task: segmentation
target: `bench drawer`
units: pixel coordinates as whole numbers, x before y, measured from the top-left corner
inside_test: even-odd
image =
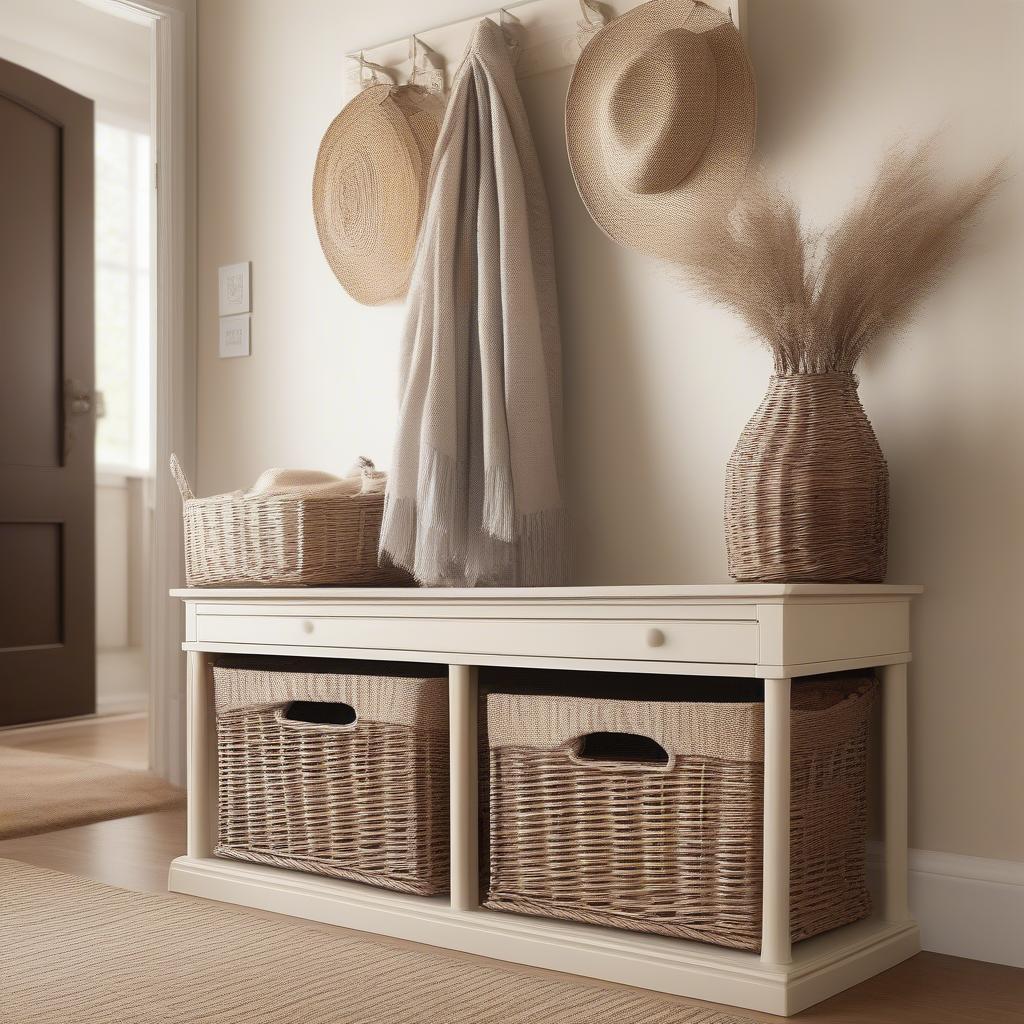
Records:
[[[510,619],[477,617],[443,618],[368,616],[244,614],[200,614],[196,616],[195,638],[202,643],[270,645],[303,648],[331,647],[380,650],[428,651],[442,653],[685,662],[753,664],[757,661],[757,625],[754,621],[630,619]]]

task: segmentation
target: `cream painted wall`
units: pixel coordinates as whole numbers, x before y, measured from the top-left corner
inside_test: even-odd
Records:
[[[479,0],[344,2],[321,0],[202,0],[199,4],[199,493],[245,486],[270,464],[340,469],[362,452],[387,465],[392,437],[401,310],[360,308],[338,287],[321,255],[310,211],[310,179],[319,138],[340,106],[345,51],[482,10]],[[969,257],[907,331],[862,371],[862,395],[890,462],[892,477],[891,581],[922,582],[929,588],[914,617],[917,660],[912,675],[912,846],[1024,862],[1024,677],[1021,583],[1024,567],[1024,402],[1024,309],[1021,298],[1023,178],[1011,178]],[[561,119],[568,69],[522,83],[553,206],[564,334],[569,460],[581,547],[581,583],[708,582],[726,578],[721,514],[724,462],[766,385],[769,363],[731,316],[700,303],[664,269],[607,241],[586,216],[567,170]],[[947,123],[945,158],[952,168],[977,168],[1012,150],[1014,172],[1020,168],[1024,2],[1004,0],[749,0],[750,44],[759,82],[762,150],[795,187],[812,219],[824,222],[845,207],[889,141]],[[253,261],[253,356],[242,360],[217,360],[216,266],[246,258]]]

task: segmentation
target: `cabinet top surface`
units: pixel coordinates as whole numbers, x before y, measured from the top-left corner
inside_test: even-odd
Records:
[[[695,585],[651,585],[495,588],[423,588],[245,587],[189,588],[171,589],[170,595],[190,601],[240,599],[385,602],[398,600],[411,602],[468,601],[476,603],[548,600],[557,602],[598,601],[717,599],[754,602],[767,599],[805,599],[847,597],[865,600],[915,596],[924,591],[920,585],[874,584],[753,584],[719,583]]]

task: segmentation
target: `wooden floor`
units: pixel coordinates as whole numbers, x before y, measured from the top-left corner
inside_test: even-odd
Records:
[[[130,769],[147,769],[149,761],[148,715],[142,714],[131,714],[70,721],[54,724],[0,729],[0,745],[53,754],[83,758]]]
[[[924,952],[905,963],[792,1018],[804,1024],[1024,1024],[1024,971]],[[38,836],[0,841],[0,856],[132,889],[165,892],[169,861],[185,851],[185,813],[181,809],[98,823]],[[132,735],[138,740],[138,725],[116,729],[97,728],[98,735],[90,739],[86,730],[75,733],[59,741],[60,749],[31,747],[80,756],[88,749],[124,757],[133,756]],[[731,1011],[758,1022],[780,1022],[782,1018],[752,1011]],[[412,943],[372,935],[372,941],[399,947],[414,947]],[[535,969],[506,964],[508,971],[527,973],[545,973]],[[471,955],[444,951],[437,955],[479,960]],[[264,912],[235,908],[240,913],[272,917]],[[328,931],[332,928],[310,922],[309,928]],[[601,985],[588,979],[576,979],[583,985]],[[692,1000],[678,999],[681,1004],[694,1005]]]

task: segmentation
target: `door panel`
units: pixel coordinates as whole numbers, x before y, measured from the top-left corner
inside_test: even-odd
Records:
[[[93,383],[93,102],[17,65],[0,60],[0,725],[74,716],[95,710],[94,513],[94,425],[91,411],[75,412],[66,397],[73,390],[91,394]]]
[[[0,523],[0,564],[4,567],[2,572],[13,580],[23,580],[18,600],[5,602],[4,614],[0,618],[0,651],[62,644],[63,639],[62,620],[62,528],[60,523]]]
[[[0,377],[0,466],[23,465],[55,467],[61,464],[61,389],[54,386],[60,379],[61,363],[60,301],[61,297],[61,128],[6,97],[0,96],[0,138],[6,143],[0,150],[0,179],[3,183],[0,207],[3,240],[0,244],[0,337],[15,344],[4,356],[4,372]]]

